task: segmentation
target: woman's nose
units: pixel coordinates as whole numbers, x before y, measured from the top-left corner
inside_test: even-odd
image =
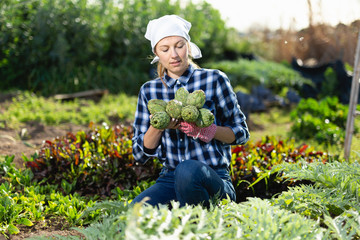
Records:
[[[173,48],[171,52],[171,57],[175,58],[176,56],[177,58],[178,54],[175,48]]]

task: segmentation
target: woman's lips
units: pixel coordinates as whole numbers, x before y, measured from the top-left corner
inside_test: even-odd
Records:
[[[171,62],[170,65],[175,66],[179,65],[181,62],[182,61],[177,61],[175,62]]]

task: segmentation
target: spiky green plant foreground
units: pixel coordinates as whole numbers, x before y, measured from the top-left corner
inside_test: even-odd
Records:
[[[284,210],[277,206],[272,206],[270,201],[256,198],[250,198],[247,202],[239,204],[225,200],[217,205],[210,206],[210,209],[205,209],[200,206],[187,206],[179,209],[179,204],[174,202],[171,210],[166,206],[156,208],[139,204],[126,209],[121,203],[117,204],[118,212],[104,216],[99,222],[95,223],[84,229],[76,229],[80,232],[88,239],[132,239],[136,240],[159,239],[317,239],[322,237],[325,229],[321,228],[317,222],[286,210]],[[56,239],[69,239],[71,238],[67,237],[56,236]],[[80,239],[81,238],[73,237],[71,239]],[[45,238],[32,238],[35,239],[47,239]]]
[[[360,163],[350,163],[334,161],[326,164],[316,162],[312,163],[300,162],[296,164],[287,163],[279,165],[270,171],[282,173],[282,177],[290,180],[311,180],[312,184],[293,187],[279,195],[267,200],[249,197],[247,201],[240,203],[231,202],[227,199],[220,202],[214,202],[209,209],[198,206],[188,206],[181,208],[175,201],[169,206],[152,207],[140,203],[133,206],[121,201],[106,201],[97,203],[92,207],[87,209],[81,217],[88,218],[89,214],[97,213],[97,219],[87,227],[75,228],[87,239],[134,239],[138,240],[147,239],[285,239],[342,239],[346,240],[359,239],[360,235],[359,193],[360,187]],[[55,236],[51,239],[81,239],[75,236],[69,237]],[[42,237],[32,239],[50,239]]]

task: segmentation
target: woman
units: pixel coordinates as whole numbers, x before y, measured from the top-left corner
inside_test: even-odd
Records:
[[[229,173],[229,167],[231,159],[231,144],[245,144],[249,138],[249,134],[244,115],[241,111],[227,76],[219,70],[200,69],[192,62],[190,58],[201,58],[201,51],[194,43],[190,42],[189,30],[192,24],[176,15],[167,15],[149,22],[145,36],[151,43],[152,51],[156,56],[151,63],[158,62],[158,78],[147,82],[140,89],[134,123],[133,152],[135,160],[143,164],[151,158],[158,158],[164,166],[155,184],[136,197],[132,203],[140,202],[144,199],[150,205],[168,204],[172,200],[179,201],[181,206],[188,204],[202,204],[209,207],[209,200],[216,197],[221,198],[229,197],[235,201],[235,191]],[[166,101],[174,99],[175,93],[181,87],[186,88],[190,93],[201,88],[205,92],[206,100],[204,107],[209,109],[215,116],[214,124],[208,127],[199,128],[194,124],[172,119],[165,129],[156,129],[150,125],[150,114],[147,108],[147,103],[152,99],[162,99]]]

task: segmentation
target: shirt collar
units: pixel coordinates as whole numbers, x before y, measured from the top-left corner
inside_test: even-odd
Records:
[[[165,81],[168,87],[173,88],[177,81],[179,81],[182,85],[186,85],[187,81],[188,82],[194,71],[194,68],[190,63],[189,66],[185,71],[180,77],[181,78],[175,79],[171,78],[170,76],[165,73],[164,75]]]

